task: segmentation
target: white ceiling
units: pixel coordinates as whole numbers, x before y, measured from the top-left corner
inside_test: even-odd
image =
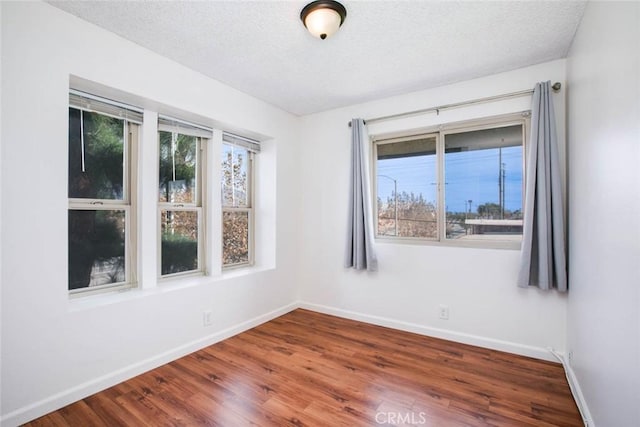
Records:
[[[337,34],[323,41],[312,37],[303,26],[298,16],[306,1],[147,1],[133,2],[107,1],[51,1],[53,5],[226,84],[297,115],[302,115],[479,77],[565,57],[585,9],[586,1],[365,1],[343,0],[348,13],[344,24]]]

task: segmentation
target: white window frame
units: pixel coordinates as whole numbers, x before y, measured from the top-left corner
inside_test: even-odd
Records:
[[[138,147],[142,118],[141,109],[71,89],[69,107],[81,111],[81,116],[85,112],[95,113],[123,120],[124,126],[123,175],[123,200],[102,199],[68,198],[68,212],[80,210],[120,210],[125,212],[125,281],[76,289],[67,289],[71,298],[128,289],[137,287],[137,179]]]
[[[207,271],[206,255],[208,246],[206,229],[207,223],[206,219],[207,193],[207,148],[212,137],[211,129],[173,118],[160,117],[161,123],[158,124],[157,141],[159,148],[160,140],[160,132],[168,132],[196,137],[196,156],[195,201],[191,203],[158,202],[157,213],[157,275],[160,280],[168,280],[183,277],[205,275]],[[162,274],[162,211],[186,212],[193,211],[197,212],[198,221],[197,266],[195,270],[166,274]],[[160,149],[156,160],[160,161]]]
[[[259,144],[255,141],[248,139],[225,133],[223,136],[222,146],[227,145],[234,146],[240,148],[247,149],[247,184],[249,188],[247,190],[247,205],[229,206],[224,204],[222,196],[221,199],[221,231],[220,235],[221,253],[220,263],[223,271],[252,266],[255,264],[255,214],[254,210],[255,200],[255,171],[256,155],[259,151]],[[229,264],[224,264],[224,238],[223,225],[225,212],[247,212],[248,216],[248,260],[244,262]]]
[[[528,138],[530,131],[530,110],[515,113],[444,124],[423,129],[371,136],[372,146],[371,188],[374,220],[375,240],[381,242],[410,243],[419,244],[499,249],[520,249],[521,241],[505,240],[498,237],[487,239],[454,239],[446,238],[446,217],[445,190],[442,185],[445,181],[445,135],[518,125],[522,125],[523,134],[522,138],[523,144],[522,169],[523,173],[522,194],[522,211],[524,213],[526,169],[525,171],[526,155],[528,148]],[[411,237],[398,237],[378,234],[378,214],[377,197],[378,193],[377,154],[378,145],[415,139],[435,136],[436,140],[436,169],[437,237],[433,238]]]

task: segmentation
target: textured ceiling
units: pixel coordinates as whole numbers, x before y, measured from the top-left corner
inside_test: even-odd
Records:
[[[52,1],[51,4],[219,81],[297,115],[303,115],[393,95],[440,86],[565,57],[585,8],[585,1],[360,1],[342,0],[348,12],[346,21],[336,35],[324,41],[311,37],[298,18],[307,1],[140,1],[136,2]]]

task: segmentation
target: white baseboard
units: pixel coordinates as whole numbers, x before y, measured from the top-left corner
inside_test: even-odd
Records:
[[[549,361],[557,361],[555,357],[545,348],[532,346],[500,340],[469,334],[411,323],[398,320],[351,311],[327,306],[304,302],[299,302],[299,307],[323,313],[391,328],[427,336],[485,348],[507,352]]]
[[[564,354],[557,353],[550,349],[550,352],[555,355],[558,360],[562,363],[572,394],[583,420],[585,427],[595,427],[595,423],[591,415],[586,401],[583,394],[579,383],[574,371],[573,371],[572,367]]]
[[[238,334],[289,312],[297,308],[298,303],[292,303],[267,313],[248,320],[239,324],[188,343],[110,373],[26,406],[9,413],[0,418],[0,426],[5,427],[12,427],[17,426],[103,390],[126,380],[213,344]]]

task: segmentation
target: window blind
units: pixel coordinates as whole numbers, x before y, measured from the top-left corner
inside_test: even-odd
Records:
[[[213,135],[212,129],[205,126],[178,119],[165,116],[159,116],[158,121],[158,130],[162,131],[173,132],[181,134],[211,139]]]
[[[78,109],[91,112],[95,112],[122,119],[139,124],[143,123],[143,110],[139,108],[79,91],[71,89],[69,93],[69,106]]]
[[[241,147],[256,153],[260,152],[260,145],[259,141],[236,135],[224,131],[223,136],[223,141],[227,143]]]

